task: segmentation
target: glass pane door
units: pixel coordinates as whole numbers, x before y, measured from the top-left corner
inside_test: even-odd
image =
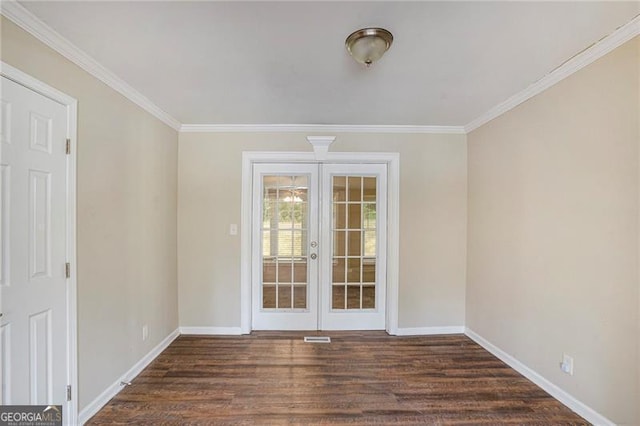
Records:
[[[317,261],[310,256],[310,241],[317,241],[318,223],[317,165],[310,164],[278,165],[261,164],[254,166],[253,227],[253,329],[276,329],[280,330],[301,329],[317,329]]]
[[[386,166],[381,164],[258,164],[253,166],[252,237],[252,329],[257,330],[383,330],[385,326],[386,255]]]
[[[322,300],[321,325],[322,329],[384,329],[385,322],[386,254],[386,166],[377,164],[345,165],[323,165],[322,171],[323,211],[323,239],[322,246],[329,250],[322,258]]]

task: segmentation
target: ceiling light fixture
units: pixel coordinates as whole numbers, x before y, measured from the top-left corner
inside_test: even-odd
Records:
[[[346,48],[351,56],[358,62],[363,64],[368,67],[374,62],[380,59],[389,48],[393,41],[393,35],[387,30],[380,28],[365,28],[356,31],[347,37],[345,42]]]

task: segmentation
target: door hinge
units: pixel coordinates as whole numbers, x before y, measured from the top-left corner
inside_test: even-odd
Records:
[[[67,385],[66,390],[66,399],[67,401],[71,401],[72,399],[72,389],[71,385]]]
[[[71,152],[71,141],[68,137],[66,140],[66,153],[68,156]]]
[[[65,274],[66,278],[70,278],[71,276],[71,268],[70,263],[67,262],[65,265]]]

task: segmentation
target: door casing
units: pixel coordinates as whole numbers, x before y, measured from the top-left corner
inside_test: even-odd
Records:
[[[70,153],[66,156],[67,190],[66,245],[66,258],[70,266],[70,276],[67,281],[66,292],[67,314],[67,361],[67,382],[71,387],[71,398],[65,405],[63,412],[65,424],[72,425],[77,424],[78,406],[77,321],[77,267],[76,244],[76,168],[77,136],[77,100],[0,60],[0,75],[48,98],[65,106],[67,110],[67,135],[70,145]]]
[[[399,153],[389,152],[329,152],[323,160],[319,161],[313,152],[255,152],[247,151],[242,153],[242,189],[241,224],[241,334],[247,334],[251,333],[252,297],[252,203],[253,165],[261,163],[294,163],[298,162],[313,163],[344,163],[387,164],[387,259],[386,282],[386,313],[385,330],[392,335],[397,334],[398,324],[398,287],[399,265]]]

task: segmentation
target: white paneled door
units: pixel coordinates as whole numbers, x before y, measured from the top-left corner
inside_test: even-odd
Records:
[[[385,327],[386,256],[386,164],[319,164],[300,163],[296,164],[253,164],[252,271],[252,328],[256,330],[381,330]]]
[[[2,76],[1,109],[1,221],[0,320],[0,346],[2,386],[2,404],[66,404],[66,392],[68,369],[66,261],[67,243],[67,161],[66,157],[67,119],[67,107],[60,104]]]

